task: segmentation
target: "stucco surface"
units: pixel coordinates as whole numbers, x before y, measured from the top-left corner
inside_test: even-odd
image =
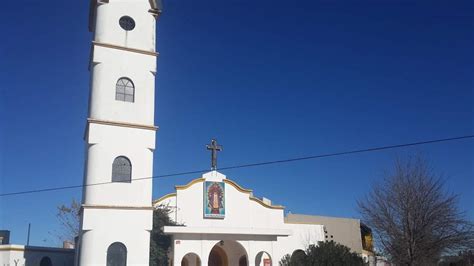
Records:
[[[284,210],[282,206],[274,205],[268,199],[264,202],[254,198],[251,191],[240,187],[234,182],[226,179],[224,175],[213,170],[185,186],[177,186],[176,192],[154,203],[156,207],[167,206],[171,212],[171,216],[181,227],[165,227],[165,232],[173,236],[173,259],[174,265],[180,265],[183,257],[190,253],[197,255],[203,265],[207,265],[212,248],[217,244],[228,253],[229,265],[238,265],[238,260],[242,255],[246,255],[249,265],[263,265],[263,258],[272,259],[272,265],[278,265],[278,261],[286,254],[290,254],[296,249],[304,249],[309,245],[324,240],[323,226],[315,224],[289,224],[284,222]],[[205,218],[203,210],[204,198],[204,181],[225,182],[225,218],[219,219]]]
[[[142,0],[127,0],[97,1],[93,0],[91,8],[90,25],[93,36],[89,69],[91,74],[88,120],[85,132],[86,151],[82,214],[81,221],[81,231],[77,249],[76,264],[89,266],[106,265],[108,247],[116,241],[125,245],[127,252],[127,265],[148,265],[150,232],[152,225],[152,180],[144,178],[153,176],[153,153],[155,149],[155,140],[154,111],[156,63],[157,55],[155,51],[156,10],[152,10],[156,5],[154,1]],[[112,164],[115,158],[124,155],[131,163],[131,182],[112,183]],[[122,76],[132,81],[134,88],[133,102],[116,100],[116,83]],[[122,16],[129,16],[135,21],[135,27],[131,30],[124,30],[118,22]]]

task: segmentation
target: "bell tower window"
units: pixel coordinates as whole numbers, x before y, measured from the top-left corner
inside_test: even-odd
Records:
[[[131,177],[132,167],[131,163],[129,159],[123,156],[119,156],[114,159],[112,166],[112,182],[123,182],[127,183],[131,182]]]
[[[122,16],[119,20],[119,24],[123,30],[124,29],[126,31],[130,31],[134,29],[135,27],[135,22],[131,17],[127,16]]]
[[[127,264],[127,250],[126,246],[122,243],[118,242],[115,242],[109,246],[107,250],[107,266],[126,266]]]
[[[135,88],[133,83],[130,79],[123,77],[117,81],[116,86],[116,95],[115,99],[119,101],[132,102],[133,104],[134,100],[134,96]]]

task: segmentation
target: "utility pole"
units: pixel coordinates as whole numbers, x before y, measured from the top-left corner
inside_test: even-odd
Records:
[[[28,226],[27,241],[27,246],[29,246],[30,236],[31,223],[29,223]]]

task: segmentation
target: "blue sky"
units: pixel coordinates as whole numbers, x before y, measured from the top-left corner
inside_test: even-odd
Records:
[[[245,0],[213,1],[165,0],[165,10],[158,23],[158,66],[155,121],[159,128],[154,163],[154,175],[203,169],[209,166],[210,157],[204,146],[214,137],[225,146],[219,157],[219,165],[224,166],[280,159],[469,134],[474,132],[473,92],[474,54],[474,3],[470,1],[313,1]],[[0,116],[0,193],[49,187],[81,184],[83,176],[84,143],[82,138],[86,119],[89,75],[87,68],[91,37],[87,29],[88,1],[50,1],[26,0],[20,4],[9,1],[2,4],[3,36],[0,46]],[[421,153],[446,180],[446,189],[460,195],[460,207],[474,220],[473,175],[474,141],[470,140],[245,169],[223,171],[229,178],[295,213],[357,217],[356,202],[391,166],[395,157]],[[57,229],[56,206],[81,197],[81,189],[0,198],[0,229],[11,229],[13,243],[25,244],[28,221],[32,224],[31,245],[56,245],[55,239],[48,233]],[[154,181],[153,193],[155,198],[173,191],[174,184],[183,184],[199,176],[186,175]]]

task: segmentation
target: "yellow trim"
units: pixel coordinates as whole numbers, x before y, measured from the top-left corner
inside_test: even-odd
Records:
[[[253,192],[252,190],[243,188],[235,182],[231,180],[227,179],[224,179],[223,181],[228,184],[229,184],[235,188],[239,191],[244,193],[248,193],[249,194]]]
[[[88,123],[93,123],[97,124],[108,125],[124,127],[136,128],[143,129],[151,130],[156,131],[158,130],[158,127],[156,126],[139,124],[122,122],[113,121],[105,120],[101,120],[89,118],[87,120]]]
[[[252,190],[243,188],[235,182],[229,179],[223,179],[223,182],[228,184],[232,186],[239,191],[243,193],[247,193],[249,195],[249,199],[258,203],[264,207],[272,209],[283,209],[286,207],[279,205],[270,205],[264,202],[260,199],[256,197],[252,196]],[[198,178],[189,182],[189,183],[185,185],[179,185],[175,186],[176,191],[177,190],[183,190],[188,188],[197,183],[204,182],[206,178]],[[167,198],[172,197],[178,195],[175,193],[170,193],[152,202],[155,204]]]
[[[264,207],[266,207],[272,209],[285,209],[285,207],[280,205],[269,205],[258,198],[254,197],[255,196],[250,196],[249,199],[255,201],[260,204]]]
[[[107,43],[103,43],[94,41],[92,41],[93,45],[95,45],[103,47],[115,49],[132,52],[158,57],[159,53],[151,51],[144,50],[135,48],[131,48],[117,45]]]
[[[189,182],[188,184],[184,185],[176,185],[175,188],[177,190],[181,190],[186,189],[193,185],[197,183],[204,182],[205,180],[205,178],[198,178],[196,179],[195,179]]]
[[[228,184],[229,184],[235,188],[240,192],[250,194],[249,199],[255,201],[261,205],[268,208],[275,209],[283,209],[286,207],[279,205],[271,205],[267,204],[260,199],[251,195],[253,191],[253,190],[243,188],[235,182],[229,179],[224,179],[223,181]]]
[[[171,193],[167,194],[163,196],[158,199],[153,201],[152,204],[155,205],[155,204],[159,203],[159,202],[171,197],[174,197],[178,194],[176,193]]]

